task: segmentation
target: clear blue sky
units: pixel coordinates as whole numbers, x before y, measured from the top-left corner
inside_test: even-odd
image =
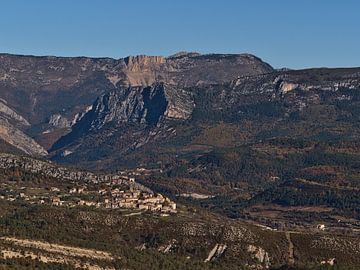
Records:
[[[169,55],[179,51],[197,51],[203,53],[241,53],[246,52],[255,54],[275,67],[286,67],[295,68],[327,66],[360,66],[360,0],[0,0],[0,52],[23,54],[69,56],[105,56],[117,58],[136,54]]]

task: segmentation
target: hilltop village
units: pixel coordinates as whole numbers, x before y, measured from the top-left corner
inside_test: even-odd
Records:
[[[63,181],[52,181],[50,185],[41,186],[39,185],[29,185],[25,182],[20,186],[9,181],[1,183],[0,199],[11,201],[25,201],[31,204],[39,204],[50,205],[58,207],[91,207],[109,209],[120,209],[146,211],[156,212],[165,215],[177,213],[176,203],[162,195],[154,192],[135,181],[136,176],[142,174],[147,173],[145,169],[140,168],[132,171],[124,171],[117,174],[95,174],[90,172],[76,171],[72,171],[66,168],[54,166],[53,164],[24,157],[21,158],[6,154],[0,155],[0,169],[18,169],[33,173],[40,173],[44,176],[56,179],[61,179]]]

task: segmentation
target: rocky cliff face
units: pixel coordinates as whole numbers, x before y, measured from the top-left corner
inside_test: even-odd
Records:
[[[112,91],[99,97],[92,106],[90,110],[73,126],[73,130],[56,144],[53,150],[63,146],[91,133],[100,133],[104,127],[115,128],[130,124],[134,124],[149,130],[154,129],[161,129],[167,121],[183,121],[189,119],[195,106],[192,93],[183,89],[162,83],[158,83],[145,87],[130,87]],[[143,136],[148,136],[148,131],[144,131]]]
[[[22,122],[20,129],[26,133],[30,130],[33,137],[37,137],[46,132],[49,138],[47,145],[55,142],[50,138],[58,138],[54,134],[60,129],[68,128],[74,124],[80,116],[84,115],[87,109],[99,96],[130,87],[145,87],[161,82],[180,88],[217,83],[222,83],[237,77],[247,75],[256,75],[273,71],[272,67],[253,56],[244,54],[238,55],[215,54],[203,55],[195,53],[181,53],[169,57],[155,56],[130,56],[123,59],[75,57],[70,58],[46,56],[42,57],[0,54],[0,111],[14,119],[17,117],[17,122]],[[182,98],[181,90],[178,94],[174,92],[166,97],[168,104],[164,115],[169,118],[187,118],[189,108],[175,106],[177,98]],[[136,94],[133,98],[137,99],[141,97]],[[142,110],[139,106],[136,110]]]
[[[152,68],[157,68],[155,67],[166,63],[166,58],[162,56],[153,56],[139,55],[137,56],[129,56],[125,58],[124,59],[126,65],[126,69],[129,71],[134,72],[143,72]]]
[[[67,119],[65,118],[60,114],[53,114],[55,115],[51,115],[49,120],[49,124],[53,126],[53,127],[60,128],[65,128],[70,127],[72,123]]]
[[[84,120],[77,123],[80,125],[91,117],[90,130],[100,129],[105,125],[109,123],[117,124],[126,123],[132,123],[145,124],[149,126],[154,126],[164,119],[176,119],[185,120],[190,117],[193,109],[194,103],[189,92],[161,83],[146,87],[130,87],[125,89],[113,91],[99,97],[93,105],[91,110],[84,116]]]
[[[27,120],[12,109],[6,105],[6,101],[2,100],[0,100],[0,115],[1,115],[9,120],[15,121],[21,125],[26,126],[30,126],[29,122]]]
[[[124,72],[126,79],[122,82],[126,85],[139,86],[139,85],[146,86],[160,81],[184,87],[199,85],[219,83],[223,83],[239,76],[250,75],[257,75],[265,73],[274,72],[271,66],[263,62],[257,57],[247,54],[243,54],[237,55],[233,54],[218,54],[202,55],[195,53],[180,53],[166,58],[157,56],[142,56],[128,57],[124,59],[126,66]]]
[[[30,123],[22,116],[8,106],[5,100],[0,100],[0,139],[1,139],[11,145],[25,153],[30,155],[43,156],[47,155],[47,151],[42,147],[33,139],[21,130],[30,127]]]
[[[6,142],[20,150],[29,155],[40,156],[45,156],[49,153],[41,146],[33,139],[20,130],[9,123],[8,120],[0,118],[0,138]]]
[[[316,69],[297,71],[285,70],[277,71],[257,57],[247,54],[215,54],[203,55],[196,53],[180,53],[169,57],[151,56],[132,56],[122,59],[98,58],[73,58],[0,55],[0,114],[5,120],[2,128],[9,130],[9,125],[26,136],[28,141],[32,138],[42,138],[38,141],[47,146],[53,145],[52,150],[61,148],[70,156],[77,151],[75,146],[96,147],[89,141],[98,140],[97,150],[104,143],[121,140],[120,151],[138,148],[155,141],[174,136],[178,133],[177,125],[191,121],[209,121],[227,118],[238,121],[248,114],[267,111],[267,116],[286,117],[290,114],[303,111],[309,104],[319,104],[325,100],[323,91],[338,93],[344,89],[354,90],[360,87],[360,69]],[[355,98],[346,94],[332,99],[347,99],[351,101]],[[40,145],[33,147],[39,153],[46,154]],[[14,144],[14,140],[3,134],[2,138]]]

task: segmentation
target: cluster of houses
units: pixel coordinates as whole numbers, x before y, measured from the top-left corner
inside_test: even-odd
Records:
[[[96,195],[94,191],[87,191],[84,187],[70,188],[67,196],[59,196],[61,195],[52,196],[49,202],[54,206],[66,206],[70,207],[81,206],[85,206],[110,209],[134,209],[165,213],[176,213],[176,203],[172,201],[168,198],[160,194],[149,193],[144,191],[131,189],[126,191],[118,188],[110,189],[99,189]],[[92,196],[86,196],[94,199],[82,199],[80,195],[94,195]],[[72,196],[74,200],[70,200]],[[41,203],[45,203],[44,199]]]
[[[176,203],[167,198],[160,194],[157,194],[142,192],[138,190],[125,192],[125,191],[117,189],[111,190],[111,194],[110,198],[105,199],[104,204],[105,202],[105,208],[120,208],[135,209],[144,210],[157,211],[171,213],[176,213]]]
[[[93,186],[91,190],[87,190],[87,186],[81,186],[77,187],[72,187],[65,190],[57,187],[53,187],[31,196],[30,188],[22,187],[15,189],[3,189],[0,199],[4,199],[10,201],[14,201],[19,200],[26,201],[31,204],[46,204],[54,206],[75,207],[83,206],[108,209],[121,209],[156,212],[164,214],[172,214],[177,212],[176,207],[176,203],[163,195],[131,188],[127,189],[115,188],[108,187],[97,190]]]

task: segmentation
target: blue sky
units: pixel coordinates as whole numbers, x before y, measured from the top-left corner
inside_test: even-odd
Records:
[[[332,67],[360,66],[360,1],[356,0],[0,0],[0,52],[23,54],[69,56],[104,56],[118,58],[130,55],[142,54],[155,55],[169,55],[179,51],[195,51],[203,53],[253,53],[277,68],[282,67],[298,68],[327,66]]]

